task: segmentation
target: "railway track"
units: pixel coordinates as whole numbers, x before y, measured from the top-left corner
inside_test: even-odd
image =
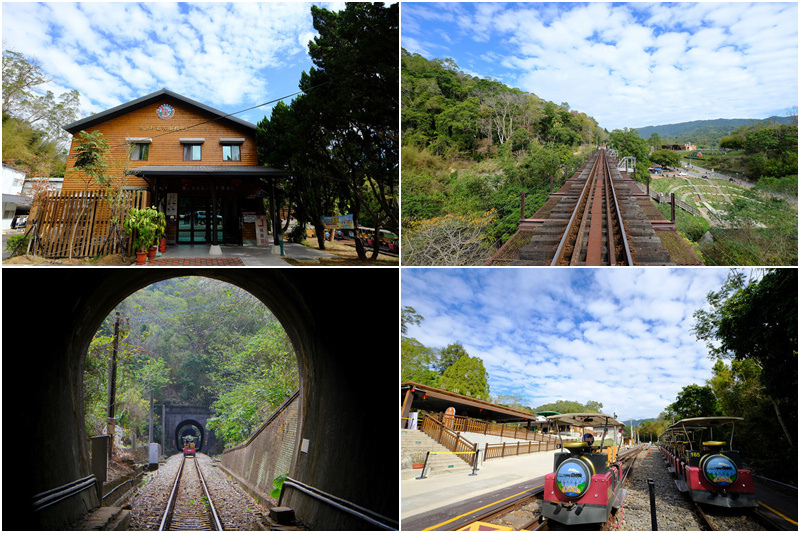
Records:
[[[529,244],[520,250],[519,260],[511,264],[559,266],[622,266],[670,264],[670,257],[638,203],[637,197],[631,190],[632,181],[623,179],[604,150],[598,150],[580,172],[567,183],[555,196],[560,197],[558,204],[551,210],[549,217],[536,230]]]
[[[555,522],[550,522],[544,519],[541,513],[541,508],[539,503],[543,497],[543,477],[533,481],[535,488],[487,505],[470,513],[463,514],[464,519],[447,524],[447,529],[454,530],[462,530],[488,523],[512,527],[519,531],[541,531],[574,529]],[[632,469],[643,448],[637,448],[621,454],[618,458],[623,465],[623,484],[628,474]],[[618,519],[613,516],[604,524],[599,524],[588,528],[610,530],[618,527]]]
[[[195,457],[188,457],[184,456],[175,479],[165,512],[158,531],[175,530],[207,530],[222,531],[223,527],[218,516],[198,463]]]

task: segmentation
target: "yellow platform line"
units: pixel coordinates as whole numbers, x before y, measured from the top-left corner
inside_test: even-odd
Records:
[[[478,511],[485,509],[494,505],[510,499],[535,490],[539,488],[543,487],[543,485],[539,485],[539,486],[526,490],[510,496],[476,509],[455,517],[446,521],[430,527],[423,530],[424,531],[429,531],[457,520],[467,516]]]
[[[758,501],[758,504],[784,519],[785,520],[795,525],[799,525],[797,524],[799,523],[789,518],[783,514],[772,508],[760,501]]]

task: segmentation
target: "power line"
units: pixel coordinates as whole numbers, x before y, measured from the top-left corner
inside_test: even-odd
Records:
[[[177,131],[184,131],[230,117],[255,109],[266,106],[303,93],[307,93],[312,90],[332,82],[332,79],[303,90],[303,89],[294,93],[280,97],[264,103],[255,105],[248,108],[244,109],[195,124],[186,127]],[[174,130],[153,136],[152,138],[157,138],[175,133]],[[117,146],[124,146],[128,143],[121,143]]]

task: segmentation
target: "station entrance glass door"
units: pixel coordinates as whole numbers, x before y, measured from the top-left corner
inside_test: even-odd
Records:
[[[212,242],[212,213],[210,197],[180,197],[178,203],[178,244],[199,244]],[[217,216],[216,225],[218,242],[223,242],[224,226],[222,214],[222,200],[217,198]]]

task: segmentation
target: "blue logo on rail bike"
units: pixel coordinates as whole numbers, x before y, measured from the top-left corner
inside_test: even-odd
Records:
[[[715,455],[704,462],[703,471],[707,479],[712,483],[721,487],[732,486],[736,481],[738,474],[736,466],[730,458],[720,455]]]
[[[566,497],[577,497],[584,493],[587,487],[589,481],[586,469],[580,468],[576,463],[566,462],[560,465],[556,473],[556,482],[558,490]]]

